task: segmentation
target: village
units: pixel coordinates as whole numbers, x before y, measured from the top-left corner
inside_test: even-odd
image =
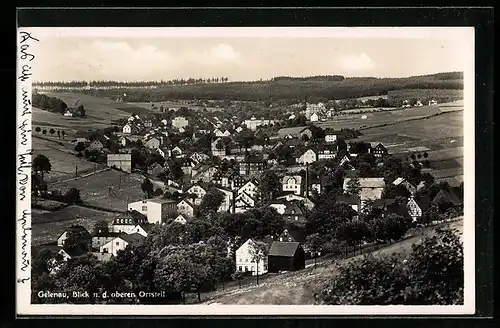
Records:
[[[312,260],[346,247],[361,248],[365,245],[400,239],[410,228],[459,215],[463,204],[463,186],[451,186],[446,183],[437,183],[431,174],[420,171],[425,167],[426,153],[399,158],[391,155],[381,142],[364,142],[355,140],[361,134],[355,129],[322,128],[314,122],[325,121],[336,114],[334,109],[326,109],[324,104],[306,104],[302,110],[286,113],[287,119],[226,116],[222,118],[212,116],[211,112],[197,111],[185,107],[157,109],[157,113],[133,114],[104,130],[80,131],[74,141],[74,156],[99,163],[125,174],[138,174],[144,177],[141,186],[144,196],[139,199],[131,199],[111,223],[97,219],[93,230],[77,225],[67,226],[53,242],[35,246],[33,256],[47,250],[59,257],[58,264],[47,265],[51,275],[58,275],[67,260],[91,256],[101,263],[112,261],[149,240],[154,240],[164,232],[174,234],[172,245],[205,244],[212,237],[222,237],[229,263],[219,280],[236,279],[245,276],[257,276],[301,270]],[[42,165],[39,172],[35,170],[34,198],[54,199],[61,192],[47,187],[42,178],[44,169]],[[374,232],[355,224],[365,217],[377,218],[383,229],[398,231]],[[214,229],[198,226],[209,223],[222,229],[223,235],[211,234]],[[341,232],[326,221],[353,225]],[[120,188],[109,184],[109,192]],[[384,218],[399,221],[383,223]],[[182,292],[191,290],[183,285]],[[412,106],[421,106],[420,100]]]

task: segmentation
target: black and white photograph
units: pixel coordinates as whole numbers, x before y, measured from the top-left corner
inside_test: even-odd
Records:
[[[164,315],[227,314],[473,314],[474,308],[474,29],[465,27],[303,28],[217,28],[19,27],[18,32],[18,179],[21,222],[17,221],[18,250],[18,310],[25,314],[160,314]]]

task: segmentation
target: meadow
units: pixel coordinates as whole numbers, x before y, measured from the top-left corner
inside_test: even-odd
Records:
[[[92,231],[94,223],[100,220],[105,220],[110,223],[118,214],[108,212],[100,211],[79,206],[71,205],[60,210],[51,212],[45,211],[33,211],[32,216],[32,245],[34,246],[52,242],[55,242],[60,235],[64,230],[72,225],[79,224],[85,227],[87,230]]]
[[[87,204],[118,211],[126,211],[128,203],[139,200],[144,198],[144,194],[140,186],[145,177],[135,174],[129,174],[114,170],[107,170],[91,175],[75,179],[55,183],[50,187],[58,189],[64,192],[72,188],[76,188],[80,190],[82,200]]]
[[[52,167],[50,172],[44,174],[44,179],[49,183],[75,177],[75,171],[78,170],[78,175],[89,173],[95,170],[103,169],[105,166],[95,163],[90,162],[82,158],[79,158],[69,150],[69,146],[64,142],[62,146],[56,142],[43,139],[36,137],[32,137],[33,158],[39,154],[43,154],[49,158]]]

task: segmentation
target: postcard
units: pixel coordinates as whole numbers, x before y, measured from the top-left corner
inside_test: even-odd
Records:
[[[22,315],[376,315],[473,314],[475,310],[474,213],[474,28],[464,27],[251,27],[198,28],[18,27],[17,45],[17,314]]]

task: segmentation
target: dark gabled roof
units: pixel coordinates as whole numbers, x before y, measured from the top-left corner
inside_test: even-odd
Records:
[[[440,190],[436,195],[432,201],[432,203],[437,204],[452,203],[450,204],[456,205],[460,205],[461,203],[460,199],[455,194],[455,193],[450,191]]]
[[[453,186],[452,188],[451,186],[449,190],[451,194],[452,194],[457,198],[460,203],[463,203],[463,191],[461,191],[460,187],[456,186]]]
[[[431,203],[431,199],[427,196],[421,196],[419,197],[415,197],[414,199],[415,201],[422,211],[424,211],[428,209],[430,207]]]
[[[304,215],[303,211],[302,210],[297,204],[297,202],[287,202],[283,216],[284,215]]]
[[[276,256],[293,257],[295,254],[301,243],[297,242],[284,242],[274,241],[271,246],[270,250],[269,251],[269,256]]]
[[[351,205],[357,205],[360,203],[360,199],[359,196],[355,195],[349,195],[341,194],[336,197],[336,202],[340,202],[345,203]]]
[[[291,237],[291,242],[304,242],[306,238],[305,232],[304,229],[295,229],[289,230],[285,229],[280,235],[279,237],[284,237],[282,238]]]
[[[116,232],[108,231],[103,231],[101,232],[94,232],[92,235],[92,237],[115,237],[119,236],[120,233]]]
[[[145,237],[142,235],[138,233],[134,233],[130,234],[123,234],[118,237],[122,239],[132,245],[136,244],[142,241]]]
[[[147,233],[148,233],[154,228],[155,224],[151,223],[142,223],[138,225],[146,232]]]
[[[56,244],[58,243],[53,242],[53,243],[44,244],[31,247],[32,257],[36,256],[41,252],[44,250],[47,250],[53,253],[57,253],[61,250],[64,249]]]
[[[66,253],[72,258],[82,256],[86,254],[87,254],[88,251],[85,249],[81,247],[73,247],[75,248],[65,250]]]
[[[58,239],[66,232],[68,232],[81,233],[83,238],[87,239],[91,239],[91,235],[87,229],[80,225],[72,225],[64,230],[58,237]]]

